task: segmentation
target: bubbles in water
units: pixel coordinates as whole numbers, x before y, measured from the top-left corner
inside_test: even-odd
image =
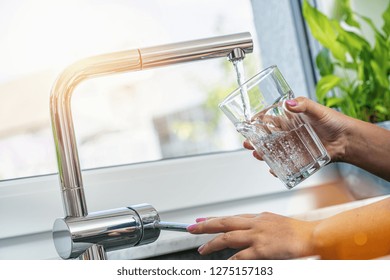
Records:
[[[285,184],[291,188],[312,174],[322,166],[317,161],[323,158],[323,162],[328,160],[326,152],[322,153],[317,144],[313,139],[308,125],[302,123],[295,128],[284,131],[282,127],[287,126],[280,120],[274,119],[272,129],[267,123],[271,120],[266,120],[267,113],[262,114],[264,123],[258,119],[254,121],[236,124],[236,129],[250,141],[258,153],[262,155],[264,159],[270,167]],[[269,107],[265,111],[270,112]]]
[[[236,123],[236,128],[244,137],[248,139],[256,150],[263,158],[269,166],[286,185],[289,188],[291,188],[312,174],[325,164],[330,160],[325,149],[317,138],[313,133],[311,127],[304,124],[298,114],[294,114],[285,109],[284,102],[293,96],[292,92],[290,91],[283,95],[271,106],[253,116],[251,111],[250,102],[245,81],[245,75],[243,65],[243,59],[232,60],[237,77],[237,81],[239,86],[245,121],[240,123]]]

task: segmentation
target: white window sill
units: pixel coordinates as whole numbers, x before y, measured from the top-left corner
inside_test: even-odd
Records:
[[[291,196],[295,190],[288,191],[279,180],[269,174],[267,166],[251,157],[247,150],[236,152],[217,154],[101,169],[90,170],[83,173],[84,184],[89,212],[126,206],[142,203],[150,203],[158,210],[163,220],[190,223],[200,216],[207,215],[225,215],[252,212],[270,211],[290,215],[307,211],[315,207],[303,192],[301,196]],[[39,177],[0,182],[0,247],[0,259],[47,259],[58,258],[51,239],[51,229],[55,219],[63,216],[61,197],[57,174]],[[334,180],[337,176],[336,170],[329,165],[296,188],[302,189]],[[294,197],[294,203],[286,203],[285,197]],[[162,233],[162,241],[167,236],[172,233]],[[121,256],[111,252],[114,258]]]

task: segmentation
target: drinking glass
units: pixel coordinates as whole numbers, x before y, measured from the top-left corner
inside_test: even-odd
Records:
[[[313,174],[330,161],[328,153],[309,123],[305,122],[300,114],[290,112],[285,105],[286,100],[294,98],[294,94],[276,66],[271,66],[262,71],[243,84],[223,100],[219,105],[222,110],[235,126],[238,132],[242,134],[252,145],[256,151],[264,160],[289,190]]]

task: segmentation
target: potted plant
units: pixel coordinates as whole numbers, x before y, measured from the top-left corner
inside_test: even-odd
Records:
[[[390,72],[390,3],[382,15],[383,23],[382,28],[377,28],[371,19],[353,11],[348,0],[337,1],[339,14],[337,19],[332,19],[313,7],[305,0],[303,4],[303,14],[312,35],[323,47],[316,57],[316,65],[321,76],[316,87],[317,102],[341,111],[345,114],[361,120],[377,124],[390,130],[390,82],[389,78]],[[375,179],[377,183],[384,189],[379,190],[379,194],[390,192],[390,183],[384,180]],[[373,43],[363,34],[361,23],[369,26],[374,38]],[[355,173],[352,169],[348,168],[344,175]],[[366,194],[362,196],[373,196]]]

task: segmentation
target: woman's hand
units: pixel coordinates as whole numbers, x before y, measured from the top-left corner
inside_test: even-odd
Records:
[[[338,112],[332,109],[319,104],[305,97],[298,97],[298,98],[286,101],[286,106],[289,111],[295,113],[300,113],[305,120],[310,123],[328,152],[332,162],[346,162],[355,165],[368,171],[386,180],[390,181],[390,165],[388,164],[390,156],[390,131],[373,124],[355,119]],[[254,149],[251,144],[245,140],[244,147],[253,151]],[[261,156],[255,150],[253,154],[255,158],[262,160]]]
[[[201,255],[205,255],[217,251],[228,248],[237,249],[241,250],[229,259],[288,259],[314,255],[314,246],[312,240],[313,231],[318,222],[310,222],[298,220],[271,213],[266,212],[258,215],[242,215],[217,218],[197,219],[198,223],[190,226],[186,229],[191,233],[195,234],[214,233],[222,233],[212,240],[201,246],[198,250]]]
[[[351,118],[344,115],[334,110],[319,104],[305,97],[299,97],[295,99],[286,101],[286,106],[289,111],[295,113],[301,113],[303,118],[309,123],[310,123],[328,152],[333,162],[342,161],[344,160],[346,149],[348,142],[348,129],[350,126]],[[244,143],[244,147],[250,150],[254,150],[253,146],[246,140]],[[261,154],[260,156],[255,150],[253,154],[255,158],[262,160]]]

